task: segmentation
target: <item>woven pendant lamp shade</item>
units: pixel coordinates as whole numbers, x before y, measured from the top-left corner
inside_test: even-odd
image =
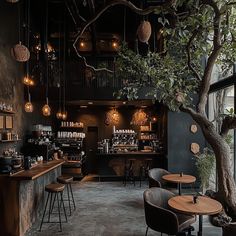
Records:
[[[11,53],[13,57],[16,61],[23,62],[24,62],[28,61],[30,57],[30,53],[27,47],[23,45],[20,43],[15,45],[14,46],[11,50]]]
[[[138,27],[137,32],[138,38],[140,42],[147,43],[150,38],[151,34],[151,25],[149,21],[142,21]]]

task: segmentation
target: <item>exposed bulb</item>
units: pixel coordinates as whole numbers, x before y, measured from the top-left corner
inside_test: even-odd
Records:
[[[42,109],[43,115],[46,116],[50,116],[51,114],[51,109],[48,104],[45,104]]]
[[[23,83],[28,86],[33,86],[34,84],[34,82],[32,78],[28,75],[23,78]]]
[[[67,113],[68,112],[64,111],[62,113],[62,118],[60,119],[65,120],[67,119]]]
[[[57,119],[62,119],[62,112],[59,110],[56,114]]]
[[[24,111],[30,113],[33,112],[33,104],[31,102],[27,102],[25,105],[24,109],[26,110]]]

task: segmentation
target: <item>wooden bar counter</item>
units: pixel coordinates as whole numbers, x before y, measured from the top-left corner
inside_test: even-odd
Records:
[[[135,159],[134,165],[134,169],[135,175],[139,175],[140,166],[144,163],[146,159],[151,159],[151,168],[158,167],[162,168],[166,168],[167,166],[167,160],[165,154],[161,153],[153,152],[149,152],[136,151],[132,152],[128,152],[108,153],[102,153],[96,154],[97,164],[97,171],[98,175],[102,177],[103,176],[122,177],[124,174],[124,167],[126,164],[128,159],[131,159],[129,158]]]
[[[42,214],[43,209],[45,202],[45,197],[44,186],[52,182],[56,181],[57,176],[61,175],[61,166],[64,162],[64,160],[54,160],[46,163],[40,164],[34,167],[29,170],[23,170],[15,174],[11,175],[0,175],[0,189],[1,187],[0,196],[0,235],[9,236],[23,236],[25,233],[32,225]]]

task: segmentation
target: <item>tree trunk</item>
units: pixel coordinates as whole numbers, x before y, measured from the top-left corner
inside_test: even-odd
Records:
[[[235,183],[231,169],[230,158],[230,148],[222,136],[219,135],[216,131],[214,125],[204,124],[203,123],[196,120],[196,121],[200,126],[206,139],[211,146],[215,154],[216,160],[216,167],[218,182],[218,199],[223,205],[227,213],[232,216],[232,213],[235,217],[236,215],[236,187]]]

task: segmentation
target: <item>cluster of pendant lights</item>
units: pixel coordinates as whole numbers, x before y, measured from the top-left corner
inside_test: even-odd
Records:
[[[17,61],[20,62],[26,62],[26,74],[24,78],[23,79],[23,83],[27,86],[28,100],[25,104],[24,108],[26,113],[32,113],[33,111],[33,105],[31,101],[30,91],[30,87],[35,85],[34,81],[29,74],[29,66],[30,52],[28,48],[29,48],[30,36],[30,0],[27,1],[28,6],[27,13],[27,47],[21,43],[20,37],[21,33],[20,10],[20,5],[18,5],[19,29],[19,43],[13,46],[11,50],[12,57]],[[67,113],[65,109],[65,41],[64,44],[64,61],[63,66],[64,74],[63,72],[64,78],[64,91],[63,96],[64,94],[63,108],[61,109],[62,102],[61,99],[61,74],[60,51],[60,35],[59,38],[59,92],[59,109],[57,113],[56,112],[56,117],[63,120],[67,119]],[[51,114],[51,109],[49,105],[48,97],[49,75],[48,56],[47,54],[46,69],[46,102],[44,106],[42,108],[42,114],[45,116],[50,116]],[[48,39],[48,5],[46,8],[46,24],[45,41],[46,43]],[[5,0],[10,3],[15,3],[19,2],[19,0]],[[45,45],[45,51],[48,55],[48,49],[47,42]]]

